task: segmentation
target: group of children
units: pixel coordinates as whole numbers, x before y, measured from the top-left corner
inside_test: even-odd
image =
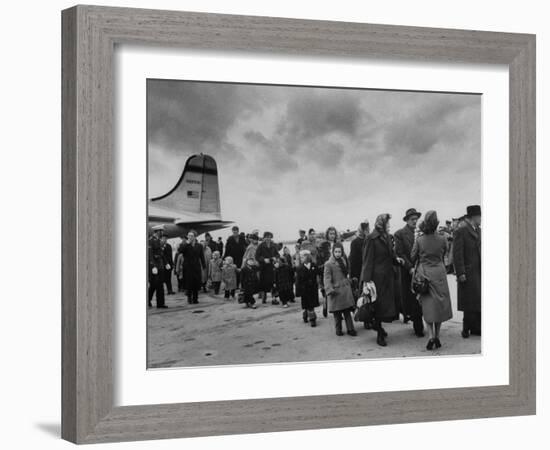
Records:
[[[225,299],[236,298],[238,285],[242,287],[238,293],[240,302],[245,304],[245,307],[256,308],[255,294],[259,294],[265,304],[267,300],[267,286],[261,286],[259,273],[260,268],[256,259],[251,257],[246,258],[243,268],[238,268],[234,262],[232,257],[228,256],[222,260],[219,252],[215,250],[209,263],[209,280],[215,295],[219,295],[222,283],[223,283]],[[272,277],[273,282],[270,291],[272,304],[277,305],[282,303],[283,307],[288,307],[289,303],[295,303],[294,285],[295,281],[295,274],[291,261],[284,257],[271,257]]]

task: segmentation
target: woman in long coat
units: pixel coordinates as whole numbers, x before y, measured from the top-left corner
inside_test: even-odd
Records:
[[[381,346],[387,346],[386,339],[387,335],[381,324],[383,322],[390,322],[394,320],[396,315],[394,273],[393,266],[403,264],[403,260],[395,256],[393,246],[389,234],[389,226],[390,214],[381,214],[376,219],[374,231],[368,235],[364,248],[361,278],[361,284],[364,286],[369,281],[373,282],[376,288],[377,298],[375,305],[375,319],[374,328],[377,332],[377,343]]]
[[[302,264],[298,267],[296,283],[300,287],[301,301],[301,306],[303,310],[303,320],[305,324],[309,322],[312,327],[316,327],[316,317],[315,308],[319,306],[318,268],[313,263],[313,258],[309,252],[305,252],[302,256]]]
[[[196,232],[190,231],[188,234],[188,243],[184,245],[182,249],[183,259],[183,269],[185,276],[185,286],[187,293],[187,297],[188,303],[197,304],[198,302],[198,291],[200,290],[202,283],[202,271],[206,266],[204,255],[204,247],[196,241]]]
[[[414,243],[411,255],[411,261],[415,264],[418,260],[417,273],[429,281],[428,293],[418,295],[418,300],[421,304],[423,316],[428,328],[429,338],[427,346],[428,350],[441,347],[440,336],[441,323],[452,318],[452,311],[449,288],[447,280],[447,273],[445,265],[445,255],[447,251],[447,242],[445,238],[436,232],[439,223],[436,211],[428,211],[423,222],[420,227],[422,233]]]
[[[332,254],[328,261],[324,264],[324,285],[326,292],[328,303],[328,312],[333,313],[335,320],[335,328],[337,336],[342,336],[342,319],[344,318],[346,323],[347,333],[352,336],[356,336],[357,334],[354,328],[351,312],[355,307],[355,302],[349,277],[349,265],[346,259],[344,259],[344,251],[343,246],[339,243],[335,243],[332,248]]]
[[[273,297],[274,277],[274,260],[279,258],[279,253],[276,245],[272,242],[273,234],[267,230],[263,235],[264,239],[258,246],[256,253],[256,259],[259,265],[259,290],[263,303],[266,303],[267,296],[267,292],[271,292],[272,302],[273,306],[280,303]]]

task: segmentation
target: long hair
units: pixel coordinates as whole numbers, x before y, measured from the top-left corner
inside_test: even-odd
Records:
[[[423,233],[426,234],[434,234],[438,228],[439,222],[436,211],[432,210],[429,211],[425,213],[422,229]]]
[[[339,239],[339,234],[337,230],[334,226],[329,226],[326,231],[325,234],[325,238],[328,242],[329,240],[329,235],[330,231],[334,231],[335,233],[335,241],[336,243]]]

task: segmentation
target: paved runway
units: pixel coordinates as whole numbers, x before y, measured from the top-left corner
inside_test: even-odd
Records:
[[[456,285],[454,276],[449,276],[454,318],[442,324],[441,339],[443,346],[437,351],[426,351],[427,337],[419,338],[414,335],[411,322],[406,325],[399,321],[383,325],[388,333],[388,347],[381,347],[376,344],[376,332],[363,329],[362,323],[355,323],[359,336],[336,336],[334,332],[334,322],[331,315],[326,319],[322,317],[321,308],[317,308],[318,324],[315,329],[302,322],[300,300],[286,308],[281,305],[259,304],[256,310],[245,308],[234,300],[224,300],[223,295],[201,294],[197,305],[189,305],[182,293],[166,297],[167,309],[148,308],[148,368],[269,363],[376,358],[422,357],[445,355],[466,355],[479,354],[481,349],[481,339],[473,336],[465,340],[460,336],[462,313],[456,311]]]

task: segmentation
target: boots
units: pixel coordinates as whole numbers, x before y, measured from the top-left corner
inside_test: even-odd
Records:
[[[347,334],[351,336],[357,336],[357,332],[354,328],[353,319],[352,319],[350,310],[348,310],[344,312],[344,316],[346,324]]]
[[[308,323],[308,311],[306,310],[304,310],[302,315],[304,323]]]
[[[335,325],[336,336],[343,336],[342,325],[342,315],[341,311],[338,311],[334,313]]]
[[[311,327],[316,327],[316,314],[314,310],[308,312],[308,318]]]
[[[384,347],[387,346],[387,345],[384,334],[383,334],[381,330],[378,330],[377,335],[377,344]]]

